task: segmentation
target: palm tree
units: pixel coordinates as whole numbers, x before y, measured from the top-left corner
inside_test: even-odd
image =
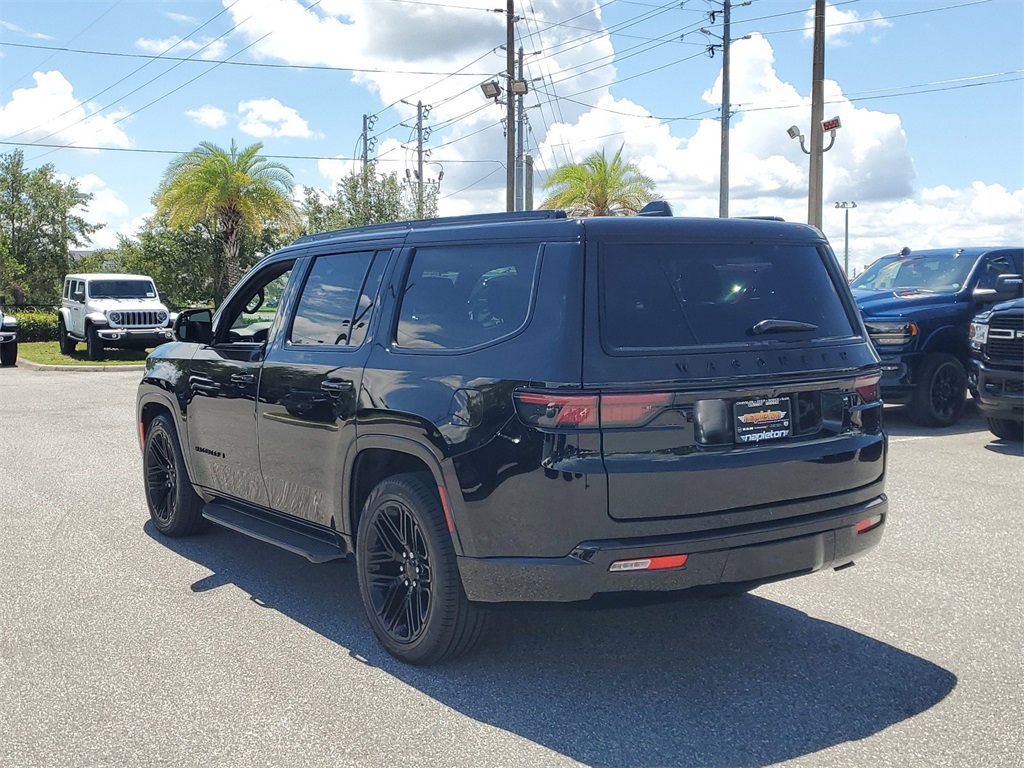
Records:
[[[553,193],[542,202],[541,209],[565,209],[570,216],[612,216],[635,215],[646,203],[658,198],[651,178],[641,173],[635,163],[626,163],[621,158],[623,147],[621,146],[609,164],[603,149],[600,153],[595,151],[579,163],[566,164],[557,168],[544,184],[545,189],[554,189]]]
[[[164,217],[171,227],[188,229],[201,224],[223,239],[222,254],[212,267],[213,299],[218,306],[241,275],[239,254],[245,232],[261,233],[264,226],[272,223],[295,229],[299,223],[299,214],[290,197],[293,180],[290,170],[284,165],[261,156],[262,143],[256,143],[240,150],[232,139],[229,151],[209,142],[203,142],[193,150],[182,155],[170,163],[154,196],[157,218]]]

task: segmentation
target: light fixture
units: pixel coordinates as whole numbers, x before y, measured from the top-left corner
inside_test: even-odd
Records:
[[[529,90],[527,81],[523,80],[512,80],[510,84],[510,89],[512,94],[518,96],[523,96],[527,94]]]
[[[792,139],[796,139],[801,136],[799,128],[795,125],[791,125],[787,130],[788,135]]]
[[[491,99],[497,99],[501,94],[502,90],[497,81],[493,80],[482,83],[480,87],[486,98]]]

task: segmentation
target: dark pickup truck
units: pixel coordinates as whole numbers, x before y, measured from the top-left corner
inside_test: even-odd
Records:
[[[1021,296],[1021,274],[1024,269],[1024,249],[1017,247],[977,247],[912,251],[908,249],[878,259],[851,283],[853,294],[871,338],[882,361],[881,389],[884,402],[907,404],[913,421],[928,426],[949,426],[958,420],[965,404],[970,350],[967,331],[974,316],[1000,302]]]
[[[1008,440],[1019,441],[1024,440],[1024,299],[996,305],[992,310],[979,314],[970,325],[970,341],[972,358],[968,379],[968,385],[980,411],[986,417],[990,431],[998,437]]]

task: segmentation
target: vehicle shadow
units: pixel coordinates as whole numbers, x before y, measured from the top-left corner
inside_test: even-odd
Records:
[[[338,644],[360,662],[374,666],[466,716],[516,734],[586,764],[618,766],[765,766],[866,737],[927,710],[948,695],[958,682],[954,674],[924,659],[854,631],[754,595],[718,600],[681,600],[594,609],[587,605],[510,605],[496,611],[482,647],[469,657],[431,668],[410,667],[394,660],[379,647],[365,620],[352,564],[338,563],[318,566],[237,534],[216,530],[199,538],[163,539],[148,522],[145,531],[163,545],[213,572],[191,586],[195,596],[229,583],[246,592],[257,605],[275,610]]]
[[[1001,439],[993,436],[992,441],[984,446],[986,450],[1003,455],[1024,457],[1024,443]]]
[[[945,436],[987,431],[987,425],[984,418],[978,410],[973,400],[969,396],[962,415],[956,423],[948,427],[934,427],[922,426],[911,421],[907,407],[898,405],[887,405],[884,409],[884,426],[889,435],[894,437],[917,436]]]

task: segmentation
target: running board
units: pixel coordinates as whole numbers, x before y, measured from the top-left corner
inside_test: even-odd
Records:
[[[302,556],[315,564],[344,558],[348,555],[342,548],[332,534],[328,532],[321,533],[300,523],[292,525],[259,515],[219,502],[212,502],[205,505],[202,512],[204,518],[220,526]]]

